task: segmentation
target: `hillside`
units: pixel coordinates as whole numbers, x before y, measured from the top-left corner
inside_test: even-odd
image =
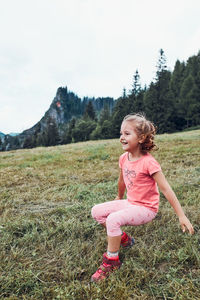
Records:
[[[200,198],[199,194],[200,176],[200,161],[199,150],[200,130],[181,133],[158,135],[156,141],[160,149],[153,154],[161,164],[166,177],[175,191],[187,215],[195,227],[196,234],[192,236],[182,233],[177,219],[172,209],[165,199],[161,196],[160,210],[156,218],[152,223],[136,227],[127,227],[126,230],[135,237],[136,245],[130,249],[122,249],[120,256],[123,263],[122,267],[107,280],[99,284],[90,284],[90,277],[101,261],[102,254],[105,250],[106,244],[104,231],[91,219],[90,210],[94,204],[113,199],[117,193],[118,159],[122,151],[118,140],[111,140],[93,141],[45,148],[41,147],[0,153],[0,173],[1,179],[0,218],[0,268],[1,272],[0,291],[0,299],[67,299],[72,300],[105,299],[109,300],[118,299],[122,300],[143,299],[147,300],[160,299],[199,299],[200,289],[200,253],[199,248]]]
[[[156,76],[151,82],[149,86],[142,87],[140,81],[140,76],[137,69],[133,77],[132,89],[127,93],[125,88],[122,95],[115,100],[111,97],[101,98],[91,98],[85,97],[81,99],[76,95],[65,87],[59,87],[49,108],[41,120],[36,123],[32,128],[26,130],[17,136],[13,137],[6,135],[3,142],[0,146],[0,151],[13,150],[23,148],[28,149],[40,146],[52,146],[90,140],[97,140],[114,138],[118,137],[122,120],[128,114],[142,112],[156,125],[158,133],[167,133],[178,132],[192,128],[199,128],[200,122],[200,52],[196,55],[190,56],[186,62],[176,61],[173,72],[167,69],[164,51],[160,48],[160,56],[156,65]]]
[[[19,134],[12,134],[6,135],[6,139],[2,148],[0,151],[14,150],[24,148],[32,148],[38,146],[49,146],[48,139],[48,135],[49,131],[53,137],[54,142],[51,141],[51,145],[61,144],[65,143],[65,137],[69,124],[72,119],[79,119],[83,116],[86,109],[90,101],[92,103],[92,107],[94,110],[97,116],[100,114],[104,107],[108,107],[110,113],[113,109],[114,105],[114,99],[110,97],[106,97],[92,98],[85,97],[82,99],[73,93],[74,92],[69,91],[67,87],[59,87],[56,92],[56,94],[50,105],[49,109],[44,113],[44,115],[35,125]]]
[[[6,135],[4,133],[0,132],[0,138],[2,138]]]

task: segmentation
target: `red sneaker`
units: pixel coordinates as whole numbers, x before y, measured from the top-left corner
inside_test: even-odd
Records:
[[[133,246],[135,242],[133,237],[131,237],[124,232],[123,233],[123,234],[121,238],[121,243],[122,247],[131,247]]]
[[[105,252],[103,255],[103,261],[101,265],[93,275],[92,274],[91,281],[94,282],[100,281],[102,280],[109,276],[110,273],[117,269],[121,266],[121,263],[118,256],[115,258],[108,258]]]

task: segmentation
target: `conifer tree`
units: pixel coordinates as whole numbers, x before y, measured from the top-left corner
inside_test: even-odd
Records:
[[[104,139],[108,139],[113,137],[113,127],[112,122],[108,120],[104,120],[104,121],[101,127],[101,137]]]
[[[72,138],[74,142],[82,141],[86,141],[90,139],[90,134],[95,130],[96,126],[97,125],[95,121],[91,120],[83,120],[83,119],[78,122],[77,123],[75,127],[72,131]]]
[[[181,107],[181,115],[185,117],[186,123],[186,127],[194,126],[198,124],[200,111],[200,107],[198,102],[196,100],[196,95],[198,95],[198,88],[195,83],[193,76],[191,74],[187,77],[186,77],[181,88],[181,90],[180,94],[182,98]]]
[[[129,115],[130,110],[129,109],[129,105],[128,98],[122,98],[122,97],[118,99],[114,108],[114,110],[112,116],[113,134],[113,138],[118,137],[119,137],[120,131],[120,127],[123,119],[128,113]]]
[[[54,146],[58,144],[60,140],[58,129],[56,123],[53,118],[49,117],[48,119],[46,133],[46,146]]]
[[[185,72],[186,67],[184,62],[182,63],[178,60],[177,60],[175,65],[174,70],[172,73],[170,83],[170,90],[171,90],[174,103],[174,111],[175,119],[174,119],[176,130],[182,130],[184,127],[186,123],[185,117],[183,112],[182,103],[182,99],[180,94],[182,85],[184,80]]]
[[[76,125],[76,119],[74,118],[73,117],[71,121],[70,121],[68,126],[64,134],[64,135],[62,143],[65,144],[71,143],[73,141],[72,136],[72,132]]]
[[[188,106],[187,117],[187,126],[194,126],[200,124],[200,53],[199,51],[198,55],[193,56],[188,59],[186,67],[185,76],[185,80],[189,80],[190,77],[191,84],[190,91],[188,95],[186,96],[187,100],[183,98],[183,102],[186,101]],[[190,99],[189,101],[188,97],[190,93]],[[182,85],[182,91],[184,88]],[[185,82],[182,84],[185,85]]]
[[[29,149],[33,148],[32,138],[33,137],[29,135],[29,136],[26,137],[23,144],[23,148],[26,149],[26,148]]]
[[[160,56],[158,61],[155,82],[151,82],[149,90],[146,93],[144,100],[145,104],[145,111],[147,115],[158,127],[159,133],[169,132],[173,132],[175,129],[175,116],[173,115],[174,109],[173,104],[173,99],[170,87],[171,72],[167,70],[166,61],[165,55],[163,50],[161,48],[160,52]]]
[[[138,71],[137,69],[133,77],[133,81],[131,93],[129,96],[129,113],[135,113],[142,112],[144,109],[144,105],[143,101],[144,95],[144,90],[142,90],[140,80],[140,76]]]
[[[36,143],[37,146],[46,146],[47,143],[46,138],[46,133],[47,132],[43,131],[37,134]]]
[[[18,137],[19,136],[14,136],[11,141],[12,147],[12,149],[18,149],[20,147],[20,143]]]
[[[138,71],[137,69],[133,77],[132,93],[133,94],[136,96],[140,93],[141,89],[140,76]]]
[[[126,90],[126,88],[123,88],[123,92],[122,97],[124,99],[126,99],[127,95]]]
[[[87,105],[86,106],[83,118],[85,119],[89,119],[94,120],[96,119],[96,116],[95,111],[93,106],[92,101],[89,101]]]
[[[7,150],[8,140],[8,136],[6,135],[5,134],[4,139],[2,145],[2,150],[5,151]]]
[[[103,109],[100,114],[99,123],[101,126],[105,120],[110,120],[111,117],[109,107],[107,104],[105,104]]]

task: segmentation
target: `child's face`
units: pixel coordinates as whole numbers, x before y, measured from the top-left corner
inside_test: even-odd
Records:
[[[134,127],[134,123],[133,125],[130,121],[126,121],[122,122],[120,134],[120,141],[122,145],[123,150],[125,151],[132,152],[139,149],[139,143],[140,139],[137,134]]]

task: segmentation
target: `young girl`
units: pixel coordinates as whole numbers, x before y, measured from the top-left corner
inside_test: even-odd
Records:
[[[120,139],[123,150],[126,152],[120,156],[119,161],[120,173],[118,181],[118,194],[114,201],[107,202],[102,204],[95,205],[92,209],[92,217],[106,228],[108,244],[107,252],[103,254],[103,262],[99,268],[92,276],[91,281],[99,281],[105,278],[115,269],[119,268],[121,264],[119,257],[120,244],[124,247],[132,246],[134,243],[134,239],[121,230],[121,226],[130,225],[136,226],[147,223],[154,219],[158,211],[159,203],[159,194],[157,184],[162,192],[173,208],[178,217],[183,233],[187,228],[189,233],[193,234],[194,230],[189,220],[185,215],[181,206],[175,194],[168,183],[162,172],[159,164],[149,152],[155,147],[154,141],[155,131],[155,126],[142,115],[138,114],[125,116],[121,126]],[[122,200],[126,189],[127,191],[127,199]]]

